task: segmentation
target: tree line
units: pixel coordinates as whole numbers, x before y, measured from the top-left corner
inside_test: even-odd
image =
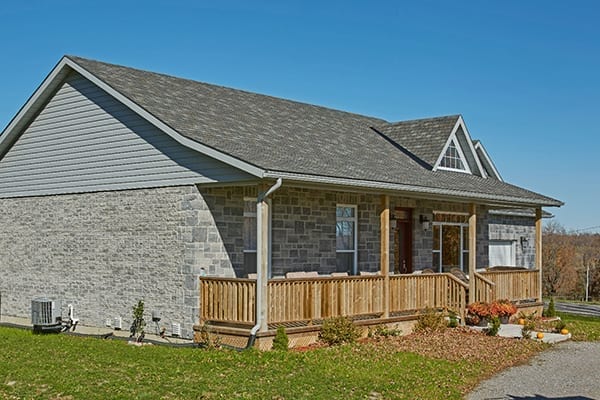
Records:
[[[555,296],[573,299],[585,300],[587,287],[589,300],[600,300],[600,233],[581,233],[567,232],[564,227],[555,221],[552,221],[543,227],[543,273],[542,279],[544,296]]]

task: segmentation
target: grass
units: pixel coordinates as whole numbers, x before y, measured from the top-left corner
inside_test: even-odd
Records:
[[[219,399],[394,399],[435,398],[458,399],[481,379],[507,365],[494,361],[498,359],[510,359],[509,364],[523,361],[544,347],[538,342],[495,338],[458,331],[454,334],[440,334],[440,340],[432,336],[419,335],[370,341],[357,344],[317,349],[304,352],[273,352],[214,350],[152,346],[134,347],[121,341],[105,340],[62,335],[34,335],[29,331],[0,327],[0,399],[11,399]],[[487,341],[496,339],[493,348],[507,357],[497,357]],[[480,342],[486,347],[482,351],[467,350]],[[412,351],[420,345],[419,355]],[[482,358],[481,353],[491,353]]]
[[[572,333],[572,339],[578,341],[600,341],[600,318],[596,317],[571,314],[556,312],[567,325],[567,329]]]

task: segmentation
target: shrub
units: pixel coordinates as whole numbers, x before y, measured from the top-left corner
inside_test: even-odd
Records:
[[[144,314],[144,300],[139,300],[137,304],[132,307],[132,312],[133,322],[130,328],[131,338],[135,338],[139,341],[143,340],[144,334],[144,329],[146,324],[143,316]]]
[[[555,317],[556,315],[554,299],[555,298],[551,297],[549,304],[546,310],[544,310],[543,315],[543,316],[548,317]]]
[[[441,331],[445,330],[447,326],[445,319],[442,313],[437,312],[434,308],[426,308],[419,316],[416,324],[413,330],[415,332],[420,332]]]
[[[452,328],[456,328],[458,326],[459,322],[457,313],[453,311],[449,311],[448,318],[448,327]]]
[[[522,328],[522,337],[527,339],[531,338],[532,333],[535,329],[536,325],[535,324],[535,320],[527,319],[525,323]]]
[[[284,327],[280,325],[277,329],[276,334],[273,340],[272,349],[272,350],[279,351],[287,351],[289,346],[289,339],[286,332]]]
[[[208,324],[205,323],[201,325],[199,334],[199,338],[198,342],[200,346],[206,348],[210,349],[221,348],[221,338],[215,330]]]
[[[566,328],[567,324],[562,320],[558,320],[555,325],[554,328],[554,332],[559,333],[561,332],[561,330]]]
[[[486,334],[489,336],[497,336],[498,332],[500,328],[500,320],[498,316],[493,316],[491,319],[491,323],[488,328]]]
[[[402,335],[402,331],[400,329],[390,328],[384,325],[378,325],[373,328],[369,328],[368,337],[373,338],[380,338],[400,336]]]
[[[360,335],[358,328],[353,324],[352,320],[346,317],[335,317],[324,320],[319,336],[320,340],[330,345],[335,345],[355,342]]]

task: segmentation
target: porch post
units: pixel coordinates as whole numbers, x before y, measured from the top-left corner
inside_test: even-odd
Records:
[[[389,318],[390,300],[390,291],[389,268],[389,202],[389,195],[382,195],[381,198],[380,227],[380,265],[381,273],[384,278],[383,297],[383,318]]]
[[[256,306],[257,304],[256,316],[260,323],[259,331],[264,332],[268,330],[268,283],[269,239],[268,235],[269,217],[269,201],[260,195],[257,204],[257,293],[257,297]]]
[[[543,288],[542,287],[542,224],[542,208],[536,208],[535,227],[535,267],[538,271],[539,277],[539,301],[543,300],[542,299]]]
[[[475,297],[475,277],[477,253],[476,248],[477,241],[476,238],[476,225],[477,221],[476,208],[476,204],[470,204],[469,223],[469,241],[468,245],[469,255],[469,296],[468,302],[471,303],[476,300]]]

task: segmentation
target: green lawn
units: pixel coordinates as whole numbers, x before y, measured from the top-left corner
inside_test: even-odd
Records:
[[[465,361],[451,362],[399,351],[383,351],[375,344],[362,344],[318,349],[306,352],[274,352],[211,350],[157,346],[134,347],[118,340],[104,340],[63,335],[34,335],[29,331],[0,327],[0,398],[9,399],[111,399],[364,399],[368,398],[401,399],[460,399],[465,388],[473,385],[485,368],[481,363]]]
[[[595,317],[585,316],[556,312],[567,325],[567,329],[571,332],[573,340],[582,341],[596,341],[600,340],[600,317]]]

